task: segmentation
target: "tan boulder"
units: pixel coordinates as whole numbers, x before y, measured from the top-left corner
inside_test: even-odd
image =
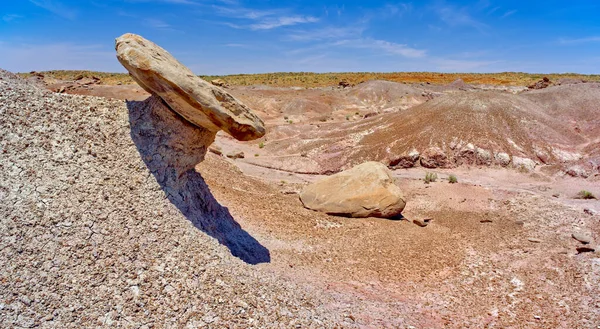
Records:
[[[215,80],[211,80],[211,84],[212,84],[219,87],[224,87],[226,86],[226,82],[224,80],[220,79],[213,79]]]
[[[225,91],[203,80],[194,74],[164,49],[138,35],[128,33],[116,39],[116,45],[117,57],[120,62],[129,72],[134,80],[145,90],[162,98],[172,109],[194,125],[216,132],[220,130],[224,130],[236,139],[246,141],[262,137],[265,133],[264,123],[245,105]]]
[[[391,172],[384,164],[377,162],[366,162],[350,169],[330,176],[307,186],[300,195],[301,200],[306,208],[335,215],[354,217],[378,217],[389,218],[399,215],[405,207],[405,202],[402,192],[396,184]]]

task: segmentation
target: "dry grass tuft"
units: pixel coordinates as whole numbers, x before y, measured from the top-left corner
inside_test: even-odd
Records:
[[[437,174],[428,172],[427,174],[426,172],[425,178],[424,180],[426,184],[428,184],[437,180]]]

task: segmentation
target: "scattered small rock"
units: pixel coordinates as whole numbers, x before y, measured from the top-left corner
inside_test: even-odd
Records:
[[[426,227],[428,225],[428,221],[427,221],[423,219],[416,219],[412,221],[414,222],[413,223],[420,227]]]
[[[595,216],[597,214],[596,211],[588,208],[586,208],[582,211],[585,211],[583,212],[591,216]]]
[[[338,86],[343,88],[350,87],[351,85],[348,81],[344,80],[343,80],[338,83]]]
[[[527,87],[530,89],[543,89],[548,87],[551,85],[551,81],[546,77],[544,77],[544,78],[529,86]]]
[[[588,178],[590,175],[590,174],[586,169],[579,165],[575,165],[568,168],[567,168],[566,172],[569,176],[576,177]]]
[[[480,220],[481,223],[491,223],[494,221],[491,219],[488,218]]]
[[[573,233],[572,236],[574,239],[584,244],[588,244],[591,243],[592,239],[592,238],[587,235],[580,233]]]
[[[542,240],[535,238],[528,238],[528,241],[534,243],[541,243],[542,241]]]
[[[234,159],[245,158],[245,155],[243,151],[235,151],[228,153],[226,156],[229,158]]]
[[[363,120],[364,119],[372,117],[379,115],[379,113],[377,112],[371,112],[366,114],[363,116]]]
[[[575,249],[579,252],[577,253],[594,252],[595,252],[596,248],[586,245],[584,246],[580,246]]]
[[[216,145],[212,144],[214,145],[209,146],[209,151],[217,155],[222,155],[222,148],[220,146]]]
[[[558,198],[559,198],[560,194],[559,193],[555,193],[551,195],[553,196],[551,197]]]
[[[523,220],[517,220],[516,219],[515,224],[523,226],[525,223]]]

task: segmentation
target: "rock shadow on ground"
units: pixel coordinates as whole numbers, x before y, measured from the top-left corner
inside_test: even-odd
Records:
[[[130,135],[144,162],[170,201],[197,228],[217,240],[229,249],[232,254],[247,263],[254,264],[270,262],[270,251],[243,229],[226,208],[219,204],[210,191],[202,176],[194,169],[195,165],[203,160],[209,145],[214,141],[215,133],[211,131],[190,124],[173,111],[158,97],[152,96],[144,101],[127,101],[130,129]]]

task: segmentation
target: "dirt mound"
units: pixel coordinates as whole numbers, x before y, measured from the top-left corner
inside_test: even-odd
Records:
[[[288,123],[316,123],[325,122],[356,121],[367,115],[406,109],[431,99],[439,93],[433,93],[427,89],[388,81],[369,81],[350,88],[316,88],[312,89],[296,88],[248,87],[233,87],[229,90],[234,96],[247,104],[264,118],[267,123],[275,124]]]
[[[525,97],[506,93],[486,91],[452,93],[400,112],[384,114],[355,123],[304,126],[297,128],[295,137],[270,142],[268,146],[279,155],[286,156],[300,155],[305,159],[299,161],[309,162],[318,167],[321,172],[335,172],[369,160],[381,161],[391,166],[408,167],[422,165],[428,167],[452,167],[460,165],[509,165],[512,157],[515,166],[535,167],[536,163],[557,163],[576,160],[580,157],[575,154],[576,146],[586,142],[585,138],[565,125],[563,121],[547,113],[547,110]],[[277,167],[276,162],[282,158],[266,158],[253,161],[273,162],[267,165]],[[286,128],[288,136],[292,135],[291,128]],[[275,136],[281,131],[275,129]]]
[[[556,85],[560,85],[573,84],[587,83],[588,81],[583,79],[569,78],[561,78],[556,81]]]
[[[215,200],[201,176],[193,170],[177,172],[180,163],[197,158],[163,157],[166,143],[173,140],[167,134],[195,129],[177,119],[182,126],[172,126],[164,116],[175,115],[155,98],[142,102],[123,102],[83,96],[62,95],[39,89],[7,72],[0,71],[0,102],[3,119],[0,123],[0,138],[2,153],[0,164],[0,235],[0,327],[94,327],[105,326],[204,327],[294,326],[311,327],[315,322],[327,327],[333,326],[331,316],[321,316],[322,299],[316,302],[304,296],[311,294],[274,275],[245,264],[269,261],[269,251],[239,225],[224,207]]]
[[[474,87],[464,82],[464,80],[460,79],[458,79],[448,84],[448,87],[457,89],[462,90],[474,89],[472,88]]]
[[[582,83],[578,84],[567,84],[558,86],[554,86],[541,90],[534,90],[523,93],[522,96],[538,104],[544,111],[548,115],[568,125],[572,130],[585,136],[591,139],[595,139],[600,138],[600,83]]]
[[[356,98],[357,103],[370,108],[373,110],[378,110],[382,111],[388,109],[405,109],[422,103],[433,98],[433,94],[429,91],[423,88],[418,88],[414,86],[400,83],[381,80],[372,80],[360,84],[353,88],[348,92],[348,96]]]
[[[245,103],[258,113],[267,123],[278,124],[289,121],[294,122],[318,122],[323,119],[326,121],[332,120],[336,115],[339,120],[348,112],[354,110],[355,106],[345,99],[343,91],[329,88],[318,89],[257,87],[232,87],[229,91],[237,98]]]
[[[330,114],[334,110],[331,104],[327,104],[326,102],[315,100],[303,98],[295,98],[290,101],[282,105],[281,112],[284,116],[303,116],[310,117],[321,116]]]

